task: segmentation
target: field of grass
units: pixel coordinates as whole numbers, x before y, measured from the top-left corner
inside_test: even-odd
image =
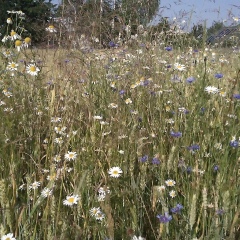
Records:
[[[153,45],[141,42],[133,48],[122,47],[114,49],[96,50],[87,53],[77,50],[62,50],[21,49],[1,47],[0,68],[0,115],[1,119],[0,132],[0,158],[1,162],[0,175],[0,236],[4,239],[30,240],[41,239],[74,239],[111,240],[144,239],[150,240],[157,239],[209,240],[218,239],[235,240],[240,239],[239,207],[240,203],[240,154],[239,150],[240,140],[239,118],[240,114],[240,52],[236,49],[177,47],[171,48],[164,44]]]

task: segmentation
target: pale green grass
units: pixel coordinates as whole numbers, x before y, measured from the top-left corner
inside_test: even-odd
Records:
[[[1,124],[0,131],[1,151],[0,188],[0,206],[1,210],[0,231],[1,236],[10,232],[19,240],[24,239],[131,239],[132,235],[142,236],[149,240],[154,239],[239,239],[239,148],[232,148],[229,144],[233,136],[240,137],[239,129],[240,105],[239,100],[233,99],[232,95],[239,92],[239,54],[230,50],[224,53],[228,63],[219,63],[223,49],[215,49],[217,59],[213,62],[211,52],[205,52],[208,57],[205,69],[203,49],[191,55],[188,48],[177,48],[170,52],[165,51],[163,46],[157,47],[149,45],[147,49],[139,47],[142,53],[129,49],[98,51],[86,54],[76,50],[70,51],[60,50],[29,50],[13,56],[11,60],[19,62],[19,70],[12,76],[5,70],[8,60],[2,56],[1,64],[1,100],[7,104],[0,107]],[[36,78],[26,73],[24,63],[20,63],[21,58],[27,63],[33,59],[42,70]],[[63,201],[71,194],[79,195],[80,199],[77,204],[71,207],[63,205]],[[99,207],[106,216],[102,221],[97,220],[88,212],[94,207]],[[208,86],[214,86],[226,92],[226,96],[208,94],[203,90]],[[97,201],[99,187],[109,187],[110,192],[102,202]],[[123,172],[119,178],[111,178],[108,173],[109,168],[119,166]],[[160,223],[156,216],[168,212],[174,217],[168,224]],[[77,158],[73,161],[65,161],[64,156],[68,151],[77,152]],[[52,196],[45,198],[41,197],[41,192],[46,186],[53,189]],[[178,72],[173,70],[173,65],[177,62],[186,65],[186,71]],[[172,214],[169,210],[179,204],[184,206],[180,214]],[[170,137],[170,130],[183,132],[181,138]],[[201,148],[193,153],[186,148],[193,144],[198,144]],[[177,184],[170,188],[164,183],[168,179],[173,179]],[[182,82],[171,82],[172,75],[180,75]],[[186,77],[194,76],[197,80],[191,84],[186,83]],[[35,190],[29,188],[34,181],[40,182],[39,188]],[[56,133],[55,127],[67,127],[63,134]],[[12,92],[13,96],[8,98],[2,93],[3,89]],[[223,79],[215,79],[214,74],[220,72],[224,74]],[[51,117],[59,117],[62,121],[57,123],[51,122]],[[154,156],[162,162],[157,165],[151,163]],[[175,199],[168,196],[171,189],[177,193]],[[57,137],[62,137],[63,143],[59,145],[54,142]],[[142,79],[149,80],[145,87],[139,84]],[[139,159],[148,154],[148,161],[144,163]],[[189,110],[188,115],[178,110],[183,107]],[[55,155],[60,155],[60,160],[57,164],[53,159]],[[12,113],[4,111],[5,107],[14,109]],[[102,124],[93,116],[102,116]],[[156,190],[163,185],[167,188],[162,191]],[[129,105],[124,102],[129,98],[133,101]],[[216,148],[216,143],[223,144],[221,149]],[[112,103],[117,104],[117,108],[108,107]],[[219,170],[214,172],[214,165],[219,165]],[[218,209],[225,212],[221,215],[217,214]],[[192,64],[195,59],[199,60],[197,65]],[[172,64],[172,68],[166,69],[167,64]],[[120,90],[126,91],[123,95],[118,94]],[[168,123],[169,118],[173,120],[172,124]],[[237,116],[232,119],[228,114]],[[24,184],[23,189],[18,189]]]

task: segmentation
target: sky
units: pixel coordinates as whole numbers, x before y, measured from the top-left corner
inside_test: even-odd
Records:
[[[157,17],[153,21],[154,25],[162,17],[169,17],[169,20],[171,20],[175,17],[180,21],[185,20],[188,24],[189,28],[200,23],[206,23],[206,27],[210,27],[214,21],[221,21],[226,20],[225,25],[229,25],[233,23],[232,17],[240,17],[240,0],[160,0],[160,8]],[[53,0],[52,2],[57,4],[61,2],[61,0]]]

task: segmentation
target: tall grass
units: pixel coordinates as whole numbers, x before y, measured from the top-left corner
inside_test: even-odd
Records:
[[[228,49],[195,49],[185,44],[167,51],[164,44],[157,46],[140,42],[133,49],[127,48],[110,49],[85,53],[76,49],[71,51],[59,50],[23,49],[19,52],[13,48],[9,50],[14,54],[6,58],[2,53],[1,63],[1,105],[0,110],[1,122],[0,133],[1,137],[0,200],[0,236],[11,233],[18,239],[131,239],[135,236],[141,236],[147,239],[238,239],[239,235],[239,111],[239,57],[239,52]],[[41,70],[37,76],[28,75],[26,68],[33,61]],[[111,177],[108,170],[117,166],[123,171],[118,178]],[[80,199],[70,206],[63,203],[67,196],[76,196]],[[16,71],[7,70],[8,63],[13,61],[19,64]],[[215,94],[206,92],[207,86],[215,86],[218,90]],[[173,66],[177,62],[185,66],[185,70],[180,71]],[[68,160],[65,155],[69,152],[75,154],[76,158]],[[46,196],[42,193],[45,188],[53,191]],[[166,180],[172,180],[176,183],[169,187]],[[216,78],[215,73],[223,73],[223,78]],[[99,208],[94,214],[92,208]],[[175,208],[180,204],[183,208]],[[6,48],[2,47],[3,54]]]

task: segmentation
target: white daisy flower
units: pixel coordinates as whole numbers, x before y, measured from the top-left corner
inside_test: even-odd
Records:
[[[12,233],[8,233],[7,235],[3,235],[1,238],[1,240],[16,240],[16,238],[14,238]]]
[[[17,71],[18,64],[14,62],[9,62],[6,68],[8,70],[13,71]]]
[[[62,137],[58,137],[60,138],[55,138],[54,141],[55,143],[60,145],[64,142],[63,141]]]
[[[59,155],[55,155],[53,159],[56,163],[59,163],[61,160],[61,156]]]
[[[35,182],[32,183],[29,187],[29,189],[31,189],[35,190],[36,189],[41,185],[40,182],[35,181]]]
[[[11,57],[13,54],[10,50],[6,49],[8,50],[4,50],[3,53],[3,55],[7,58]]]
[[[10,37],[9,36],[5,36],[2,38],[2,42],[5,43]]]
[[[26,68],[27,73],[33,76],[37,76],[39,71],[41,70],[34,64],[29,64]]]
[[[89,210],[91,211],[89,211],[91,216],[95,217],[98,213],[99,212],[101,212],[100,207],[96,208],[97,207],[93,207],[93,208]]]
[[[132,238],[132,240],[146,240],[146,239],[140,236],[138,237],[134,235]]]
[[[27,37],[24,39],[23,46],[26,48],[30,47],[28,46],[31,45],[31,38]]]
[[[77,153],[75,152],[68,151],[68,153],[66,153],[64,157],[66,158],[64,159],[68,161],[75,160],[77,156]]]
[[[95,215],[96,220],[102,221],[105,217],[105,214],[103,212],[99,211],[96,215],[96,217]]]
[[[131,104],[132,102],[133,101],[129,98],[128,97],[125,101],[126,104]]]
[[[185,65],[179,64],[180,63],[175,63],[174,66],[175,69],[179,71],[184,71],[186,69]]]
[[[213,86],[207,86],[205,89],[206,92],[210,94],[215,94],[219,92],[219,89]]]
[[[80,199],[78,195],[70,195],[72,196],[67,196],[65,200],[63,202],[64,205],[69,206],[74,206],[72,205],[77,204]]]
[[[96,120],[102,120],[104,118],[101,116],[97,115],[92,117]]]
[[[165,181],[166,185],[169,186],[173,186],[177,183],[174,181],[175,180],[169,179]]]
[[[120,167],[113,167],[111,168],[110,168],[108,172],[110,176],[116,178],[120,177],[120,176],[123,172]]]
[[[15,46],[17,49],[17,51],[20,51],[22,47],[22,41],[18,40],[15,41]]]
[[[57,126],[59,127],[55,127],[54,129],[56,133],[61,135],[65,135],[65,130],[68,128],[64,126],[63,127]]]
[[[172,190],[169,192],[169,196],[172,198],[175,198],[176,196],[176,191]]]
[[[50,25],[50,26],[46,28],[46,31],[53,33],[56,33],[57,32],[56,28],[52,25]]]
[[[17,34],[14,30],[11,30],[10,37],[8,37],[12,40],[22,39],[21,38],[21,36]]]
[[[58,123],[56,122],[61,122],[61,118],[59,117],[51,117],[51,122]]]
[[[52,195],[53,190],[46,187],[42,190],[41,195],[42,197],[46,198]]]

